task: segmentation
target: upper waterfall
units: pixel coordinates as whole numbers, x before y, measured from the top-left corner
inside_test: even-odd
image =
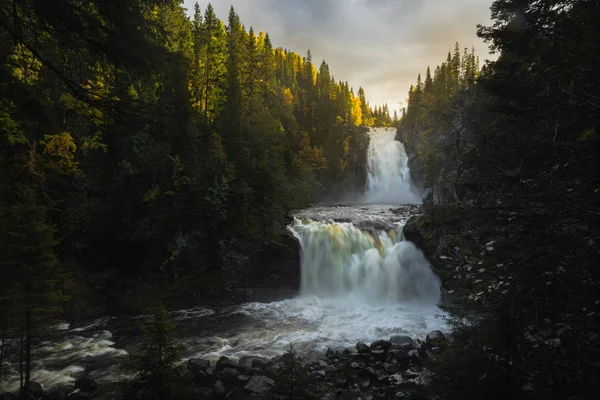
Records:
[[[408,158],[403,144],[395,140],[396,128],[371,128],[367,170],[368,175],[364,202],[369,203],[403,204],[412,203],[420,203],[421,200],[412,187],[410,177],[410,170],[408,166]]]

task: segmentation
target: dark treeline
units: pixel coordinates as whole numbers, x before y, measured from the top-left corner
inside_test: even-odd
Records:
[[[593,380],[599,375],[600,355],[597,338],[600,331],[600,258],[598,242],[600,235],[600,143],[598,131],[600,124],[599,31],[600,3],[596,1],[516,0],[494,0],[492,7],[493,26],[478,28],[478,33],[499,56],[496,61],[487,63],[479,74],[473,55],[456,51],[433,74],[412,88],[406,115],[400,123],[399,136],[411,147],[424,185],[432,190],[424,205],[425,215],[414,223],[422,230],[437,269],[456,298],[448,309],[455,332],[452,345],[429,364],[433,371],[432,392],[439,399],[523,398],[532,399],[591,399],[600,397],[599,386]]]
[[[245,29],[232,7],[226,24],[216,17],[211,6],[188,17],[179,0],[125,0],[114,2],[95,0],[2,0],[0,13],[0,311],[2,336],[21,332],[24,387],[29,379],[32,339],[37,329],[64,311],[73,317],[103,310],[96,300],[112,289],[125,290],[129,281],[184,288],[191,285],[197,290],[218,287],[221,280],[220,240],[233,237],[270,238],[281,232],[288,210],[308,205],[315,195],[334,182],[350,187],[357,184],[352,152],[359,126],[392,124],[387,106],[371,109],[362,88],[355,93],[346,82],[336,81],[325,62],[315,67],[308,52],[307,57],[273,46],[268,35]],[[156,291],[138,290],[136,295],[156,296]],[[118,306],[128,308],[138,300],[131,298]]]

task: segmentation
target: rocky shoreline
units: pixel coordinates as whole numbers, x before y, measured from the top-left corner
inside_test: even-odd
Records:
[[[428,383],[429,373],[423,362],[428,359],[442,353],[448,344],[448,340],[441,331],[432,331],[424,341],[406,336],[394,336],[386,340],[378,340],[370,344],[358,342],[355,347],[329,349],[325,352],[311,351],[299,358],[311,375],[312,383],[320,388],[325,400],[344,399],[354,400],[395,399],[406,399],[418,388]],[[224,356],[214,363],[209,360],[194,358],[190,359],[178,369],[178,374],[190,387],[194,398],[238,400],[264,398],[277,378],[273,372],[282,364],[282,355],[270,359],[263,357],[243,357],[237,361]],[[79,400],[98,399],[113,400],[146,399],[148,394],[144,388],[133,382],[123,382],[111,387],[101,387],[88,375],[84,375],[76,380],[74,387],[57,389],[45,393],[41,385],[35,382],[30,382],[30,392],[36,400]],[[16,396],[9,393],[0,394],[0,400],[17,400]]]

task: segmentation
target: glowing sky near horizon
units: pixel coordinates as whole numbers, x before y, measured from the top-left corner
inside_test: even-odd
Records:
[[[284,47],[303,55],[310,47],[314,63],[318,65],[325,59],[336,79],[346,81],[357,90],[360,85],[364,88],[371,105],[387,103],[392,110],[399,110],[405,102],[410,85],[415,83],[418,72],[424,74],[428,65],[433,68],[443,62],[449,50],[453,50],[455,42],[459,41],[461,48],[474,46],[482,62],[490,56],[486,45],[476,35],[476,24],[490,25],[490,0],[217,0],[207,1],[198,1],[203,13],[209,1],[213,6],[218,17],[226,22],[229,9],[232,3],[246,29],[253,27],[256,32],[264,31],[270,34],[274,47]],[[188,13],[193,13],[195,0],[184,0]]]

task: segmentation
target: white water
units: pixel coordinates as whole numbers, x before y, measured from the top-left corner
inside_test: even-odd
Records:
[[[368,173],[366,191],[363,202],[370,203],[399,204],[420,203],[421,199],[413,189],[410,179],[410,170],[408,166],[408,158],[403,144],[395,140],[396,128],[371,128],[367,170]]]
[[[351,223],[308,221],[297,220],[291,228],[300,241],[302,252],[301,256],[302,270],[302,294],[316,296],[327,299],[335,298],[373,305],[395,305],[399,303],[414,303],[435,305],[440,296],[440,281],[432,272],[423,254],[412,243],[400,240],[401,236],[400,228],[383,231],[362,231]]]

